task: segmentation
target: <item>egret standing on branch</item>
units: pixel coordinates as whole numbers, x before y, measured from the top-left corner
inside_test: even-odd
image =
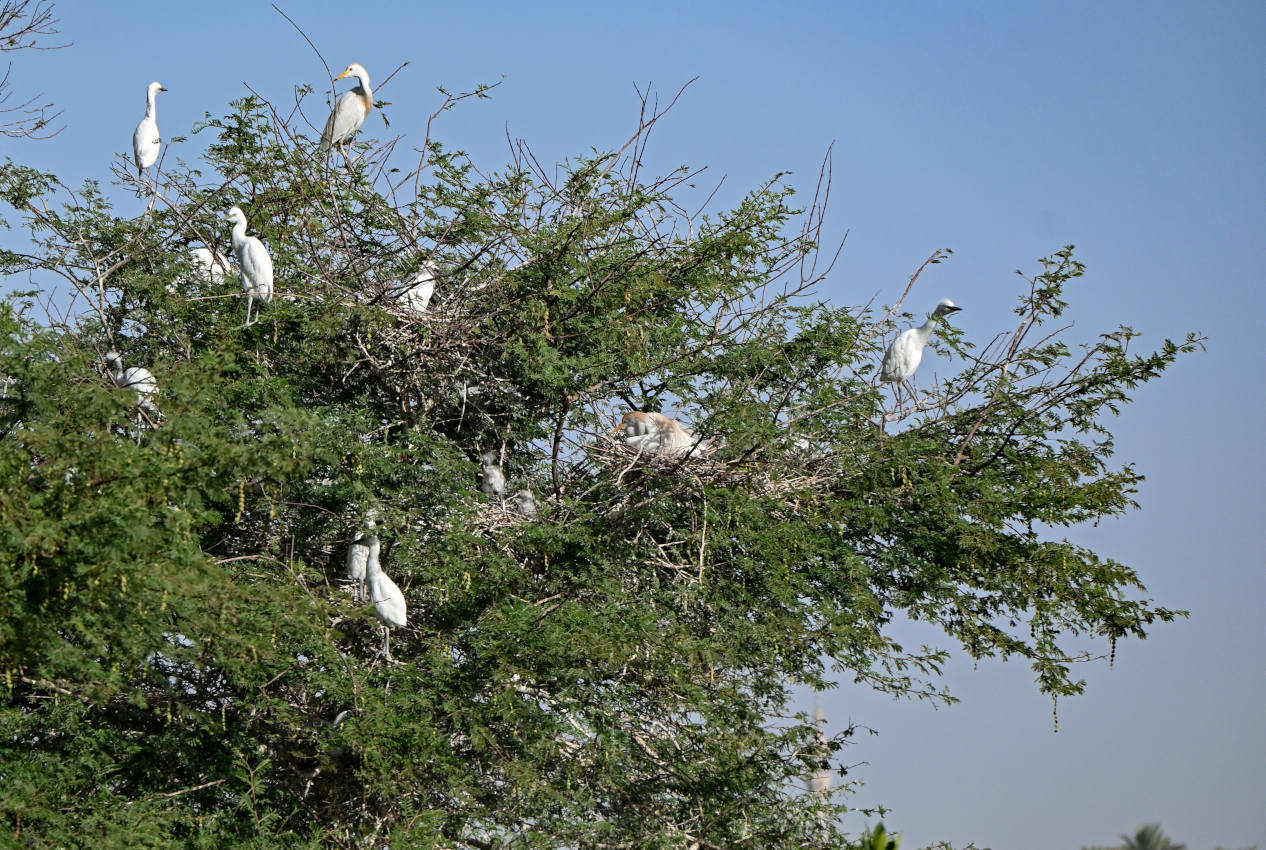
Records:
[[[246,326],[250,326],[253,303],[257,300],[264,305],[271,301],[273,293],[273,267],[271,258],[264,244],[256,237],[246,235],[246,218],[240,207],[234,206],[227,212],[226,219],[233,222],[232,235],[232,248],[240,269],[243,285],[248,301],[248,308]]]
[[[365,588],[370,550],[369,537],[373,535],[373,530],[376,524],[376,513],[371,510],[365,515],[365,524],[369,531],[358,530],[349,545],[346,557],[346,565],[349,576],[355,584],[356,601],[363,601],[365,597]]]
[[[384,625],[384,640],[382,652],[386,660],[390,661],[389,642],[391,628],[404,628],[407,623],[407,615],[405,598],[398,586],[383,571],[379,562],[380,541],[376,534],[367,534],[364,540],[368,547],[366,570],[369,598],[375,607],[375,613]]]
[[[368,72],[358,63],[353,62],[347,68],[335,81],[351,76],[356,78],[359,85],[342,95],[339,99],[324,128],[318,149],[323,157],[328,157],[331,147],[337,144],[346,161],[348,157],[343,142],[354,134],[363,124],[373,107],[373,99]]]
[[[119,352],[111,351],[105,355],[106,363],[114,383],[119,387],[132,390],[135,396],[134,403],[138,408],[154,416],[159,415],[155,397],[158,391],[157,383],[152,373],[144,367],[132,367],[125,370]]]
[[[411,279],[401,290],[397,300],[400,306],[407,310],[419,314],[425,312],[434,293],[436,282],[436,267],[429,261],[424,261]]]
[[[882,381],[895,384],[894,391],[899,407],[901,403],[901,386],[906,387],[917,409],[918,398],[911,381],[921,360],[925,346],[942,317],[961,310],[948,299],[942,299],[924,324],[919,327],[908,329],[899,335],[886,351],[881,365],[880,376]]]
[[[156,121],[156,93],[162,91],[168,91],[156,80],[147,87],[147,105],[145,115],[134,131],[133,144],[134,160],[138,170],[138,176],[142,175],[144,170],[157,162],[161,146],[161,140]]]

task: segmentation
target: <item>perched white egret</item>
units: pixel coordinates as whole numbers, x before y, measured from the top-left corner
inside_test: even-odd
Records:
[[[503,499],[507,489],[506,482],[499,460],[498,454],[493,451],[486,451],[481,456],[482,469],[479,475],[480,489],[486,494],[499,500]]]
[[[246,217],[239,207],[233,206],[226,215],[226,220],[233,222],[232,235],[232,248],[240,269],[243,286],[247,296],[248,306],[246,325],[250,326],[252,308],[255,301],[266,304],[271,301],[273,293],[273,266],[271,258],[265,245],[256,236],[246,236]]]
[[[355,582],[356,590],[356,599],[362,602],[365,598],[365,587],[370,550],[369,537],[373,535],[372,529],[376,526],[375,513],[371,511],[366,514],[365,523],[369,531],[358,530],[349,545],[346,557],[346,564],[349,577]]]
[[[323,157],[327,157],[333,145],[337,145],[346,159],[347,155],[342,143],[354,134],[363,124],[373,107],[373,99],[368,71],[358,63],[353,62],[334,81],[354,76],[359,84],[339,98],[324,128],[319,145],[319,150]]]
[[[191,264],[203,279],[209,279],[212,285],[218,285],[222,283],[229,270],[229,260],[213,247],[190,247],[189,256]]]
[[[119,387],[132,390],[135,395],[135,403],[137,407],[154,416],[159,413],[155,397],[158,391],[157,383],[152,373],[144,367],[131,367],[125,370],[119,352],[111,351],[104,356],[113,381]]]
[[[156,94],[161,91],[167,91],[158,81],[150,83],[147,89],[147,105],[145,115],[134,131],[133,144],[134,160],[138,170],[138,175],[157,162],[161,147],[161,139],[156,120]]]
[[[403,593],[390,577],[383,572],[379,562],[380,541],[376,534],[369,534],[364,537],[368,549],[366,567],[366,574],[369,598],[375,607],[376,616],[383,622],[385,634],[382,652],[387,660],[391,660],[389,649],[390,632],[392,628],[404,628],[407,623],[406,603]]]
[[[429,261],[424,261],[415,274],[401,290],[397,298],[399,305],[405,309],[417,313],[425,312],[434,293],[436,282],[436,267]]]
[[[695,438],[680,422],[657,412],[648,413],[636,412],[627,412],[612,433],[622,431],[625,444],[641,452],[673,456],[682,454],[690,450],[695,444]]]
[[[539,504],[533,493],[529,490],[525,488],[517,491],[510,499],[510,507],[513,512],[525,518],[533,518],[539,513]]]
[[[912,385],[911,380],[921,360],[924,348],[934,330],[942,317],[961,310],[948,299],[942,299],[923,325],[903,331],[886,351],[880,369],[880,377],[882,381],[895,384],[894,392],[900,405],[900,387],[905,386],[917,408],[918,397]]]

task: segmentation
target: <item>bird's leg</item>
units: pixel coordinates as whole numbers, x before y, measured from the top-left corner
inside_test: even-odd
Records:
[[[248,308],[245,327],[249,327],[251,324],[251,315],[253,303],[253,297],[248,294]]]
[[[911,396],[912,403],[916,411],[918,410],[920,403],[918,394],[911,381],[908,377],[904,382]]]
[[[392,661],[389,650],[389,640],[391,631],[390,627],[384,624],[384,639],[382,653],[388,662]]]

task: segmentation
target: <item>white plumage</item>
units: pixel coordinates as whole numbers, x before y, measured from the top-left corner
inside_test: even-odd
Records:
[[[335,80],[340,80],[350,76],[355,77],[358,82],[357,86],[340,97],[326,123],[319,145],[319,150],[323,157],[328,156],[333,145],[337,145],[347,158],[343,142],[354,134],[363,124],[373,106],[373,101],[369,75],[365,68],[358,63],[353,62]]]
[[[366,574],[369,599],[374,605],[376,614],[383,624],[385,633],[382,651],[386,659],[390,661],[389,643],[391,628],[404,628],[407,623],[407,613],[404,595],[397,585],[383,571],[379,562],[380,541],[376,534],[367,534],[364,539],[367,546]]]
[[[273,295],[273,266],[271,258],[265,245],[256,237],[246,235],[246,218],[240,207],[234,206],[227,212],[226,219],[233,222],[232,235],[232,248],[241,272],[243,286],[248,299],[247,326],[251,324],[252,307],[256,300],[263,304],[269,303]]]
[[[125,370],[119,352],[111,351],[104,356],[113,381],[119,387],[132,390],[135,395],[135,405],[153,416],[158,414],[156,399],[158,388],[156,380],[150,371],[143,367],[132,367]]]
[[[161,147],[161,140],[156,120],[156,93],[167,90],[158,81],[150,83],[147,89],[147,105],[145,115],[134,131],[133,140],[134,161],[138,170],[138,175],[157,162]]]
[[[372,533],[358,530],[348,547],[346,555],[346,566],[348,574],[355,584],[356,600],[361,601],[365,599],[365,589],[370,549],[368,539]],[[373,525],[372,518],[368,524],[372,529]]]
[[[695,438],[680,422],[656,412],[648,413],[634,411],[625,414],[615,431],[622,431],[625,444],[641,452],[674,456],[688,452],[695,444]]]
[[[425,312],[434,293],[436,282],[436,267],[429,261],[424,261],[415,274],[400,292],[397,300],[400,306],[415,313],[421,313]]]
[[[956,307],[950,299],[943,299],[938,303],[926,322],[919,327],[908,329],[899,335],[886,351],[880,369],[880,377],[882,381],[896,384],[894,391],[900,403],[900,388],[904,386],[917,406],[918,398],[910,382],[921,360],[924,348],[940,319],[963,308]]]
[[[203,279],[209,279],[212,285],[220,285],[228,272],[229,265],[226,257],[212,248],[199,246],[190,248],[189,255],[191,263]]]

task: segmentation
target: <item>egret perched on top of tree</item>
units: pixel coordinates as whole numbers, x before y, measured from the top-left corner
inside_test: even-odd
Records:
[[[918,397],[911,383],[912,378],[921,360],[924,348],[941,318],[961,310],[950,299],[942,299],[924,324],[916,328],[911,328],[901,333],[887,349],[880,368],[880,377],[882,381],[896,384],[894,392],[900,405],[900,387],[905,386],[917,408]]]
[[[134,131],[133,142],[134,161],[138,170],[138,175],[157,162],[161,146],[161,139],[156,120],[156,93],[162,91],[167,91],[158,81],[149,84],[147,91],[147,105],[145,115]]]
[[[359,84],[339,98],[324,128],[319,145],[319,150],[323,157],[327,156],[332,146],[337,145],[346,159],[347,155],[342,143],[354,134],[363,124],[374,104],[368,71],[358,63],[353,62],[334,81],[340,80],[353,75]]]
[[[155,399],[158,389],[156,380],[151,372],[143,367],[131,367],[125,370],[120,353],[111,350],[104,356],[114,384],[122,388],[131,389],[134,393],[136,406],[155,417],[159,413]]]
[[[239,207],[233,206],[226,215],[226,219],[233,222],[232,235],[232,248],[240,269],[244,289],[248,298],[247,326],[251,325],[251,315],[253,304],[257,300],[264,304],[271,302],[273,291],[273,266],[271,258],[265,245],[256,236],[246,236],[246,216]]]

